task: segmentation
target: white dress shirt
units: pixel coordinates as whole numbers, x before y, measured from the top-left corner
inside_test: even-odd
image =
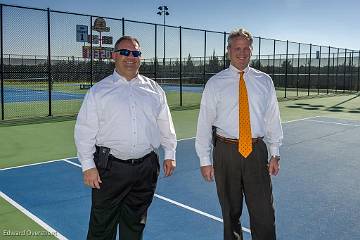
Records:
[[[239,121],[238,99],[240,71],[230,64],[230,67],[222,71],[210,78],[205,87],[202,97],[200,110],[198,120],[195,146],[200,162],[201,166],[211,165],[211,158],[210,158],[212,142],[212,126],[216,126],[218,134],[224,137],[238,139],[239,133],[238,127]],[[244,78],[248,93],[251,130],[253,138],[259,137],[263,137],[268,146],[271,155],[279,155],[279,147],[282,142],[283,134],[277,98],[273,82],[270,76],[248,66],[244,71]]]
[[[154,81],[142,75],[138,75],[130,81],[128,81],[114,70],[113,74],[96,83],[88,92],[85,97],[77,118],[74,135],[78,158],[82,166],[83,171],[96,167],[92,157],[95,150],[95,145],[108,147],[111,149],[110,153],[117,158],[125,160],[140,158],[162,145],[165,153],[165,159],[171,159],[175,160],[176,136],[173,123],[167,102],[165,93],[161,87]]]

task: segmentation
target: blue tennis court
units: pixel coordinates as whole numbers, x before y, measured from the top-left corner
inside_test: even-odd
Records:
[[[204,86],[195,85],[191,86],[187,85],[182,85],[181,88],[183,92],[201,93],[202,93],[204,89]],[[166,93],[167,92],[180,92],[180,85],[178,84],[160,84],[160,85]]]
[[[50,100],[49,99],[49,91],[47,90],[37,90],[29,89],[11,88],[6,88],[8,87],[4,88],[4,103],[21,102],[46,101]],[[51,94],[51,99],[54,100],[62,100],[83,99],[85,95],[86,94],[74,93],[69,93],[58,91],[52,91]]]
[[[22,102],[45,101],[49,100],[49,90],[39,90],[27,89],[13,88],[5,87],[4,90],[4,103]],[[83,99],[86,93],[70,93],[52,90],[51,95],[51,100],[66,100]],[[204,90],[202,86],[182,86],[182,91],[185,92],[200,93]],[[165,92],[180,92],[180,85],[161,85]],[[75,84],[77,88],[80,84]]]
[[[283,124],[285,136],[281,152],[281,170],[279,176],[272,178],[275,203],[278,239],[283,240],[360,239],[360,191],[358,185],[360,181],[359,141],[360,131],[360,122],[320,117],[316,117],[287,122]],[[90,205],[90,189],[83,185],[81,169],[76,158],[70,158],[26,166],[4,169],[0,170],[0,187],[2,197],[22,209],[43,225],[49,231],[56,231],[58,239],[85,239],[87,229]],[[173,176],[167,178],[160,176],[155,198],[149,210],[148,222],[145,232],[144,240],[182,240],[186,239],[213,240],[222,239],[221,213],[216,194],[215,184],[203,182],[199,169],[199,164],[194,147],[194,138],[179,140],[177,152],[177,168]],[[242,220],[245,240],[251,239],[246,209],[244,209]]]

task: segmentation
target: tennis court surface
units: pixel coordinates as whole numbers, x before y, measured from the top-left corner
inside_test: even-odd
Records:
[[[360,181],[360,149],[359,145],[360,121],[354,121],[320,117],[315,117],[286,122],[283,124],[284,132],[284,143],[281,149],[281,170],[279,176],[272,178],[275,203],[278,239],[287,240],[360,239],[360,193],[358,185]],[[85,239],[90,209],[90,189],[83,185],[80,165],[75,157],[19,167],[0,169],[0,188],[2,197],[39,223],[48,231],[55,234],[60,239]],[[187,239],[208,240],[222,239],[221,213],[216,194],[215,184],[203,182],[199,169],[199,164],[194,147],[194,138],[179,140],[177,152],[177,168],[173,176],[165,178],[161,175],[159,180],[155,198],[150,208],[144,240],[183,240]],[[246,209],[244,209],[242,220],[245,240],[251,239]]]
[[[21,89],[19,89],[21,88],[5,88],[4,91],[4,103],[21,102],[46,101],[50,100],[49,99],[49,92],[46,90]],[[51,95],[52,100],[64,100],[79,99],[83,99],[85,95],[86,94],[73,93],[69,93],[58,91],[53,91],[52,90]]]
[[[48,89],[42,90],[37,90],[28,88],[4,87],[4,103],[24,102],[43,101],[49,101],[49,93]],[[86,91],[82,93],[76,93],[76,91],[79,91],[80,84],[68,84],[67,87],[74,91],[73,93],[69,92],[51,90],[51,100],[72,100],[83,99],[85,95]],[[203,89],[203,86],[182,86],[182,91],[185,92],[202,93]],[[180,86],[175,84],[171,85],[170,83],[166,85],[162,84],[163,89],[167,92],[180,92]]]

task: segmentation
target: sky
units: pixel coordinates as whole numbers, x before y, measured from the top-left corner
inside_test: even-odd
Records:
[[[222,1],[206,0],[129,0],[125,1],[117,0],[0,0],[1,3],[15,5],[71,12],[118,18],[163,24],[163,17],[156,14],[158,6],[164,5],[168,6],[170,15],[166,17],[166,25],[178,26],[224,32],[230,32],[232,29],[242,27],[250,31],[254,36],[289,41],[351,49],[360,50],[360,16],[359,12],[360,6],[359,0],[270,0],[226,0]]]

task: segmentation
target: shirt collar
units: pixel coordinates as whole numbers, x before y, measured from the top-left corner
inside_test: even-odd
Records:
[[[234,66],[230,64],[229,69],[233,72],[237,74],[240,74],[241,71]],[[245,75],[246,74],[248,73],[250,68],[249,65],[243,70]]]
[[[136,77],[129,81],[124,77],[117,72],[115,68],[112,75],[113,78],[113,82],[116,83],[116,82],[124,84],[125,83],[131,83],[138,82],[138,81],[142,82],[143,81],[142,77],[141,79],[139,74],[138,73]]]

